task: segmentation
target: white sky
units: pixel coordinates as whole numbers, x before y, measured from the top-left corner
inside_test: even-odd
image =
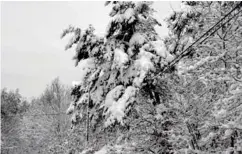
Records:
[[[74,1],[72,2],[1,2],[1,88],[6,87],[9,89],[14,89],[19,88],[21,94],[26,97],[39,96],[50,82],[55,78],[59,76],[60,80],[65,84],[71,85],[71,82],[78,79],[81,75],[78,67],[74,67],[74,62],[72,59],[75,51],[64,51],[64,47],[68,40],[60,40],[60,35],[63,29],[68,27],[69,24],[83,28],[87,28],[88,24],[93,24],[97,33],[104,33],[107,25],[110,19],[108,15],[110,11],[110,7],[104,7],[104,2],[97,1],[83,2]],[[161,1],[154,3],[154,8],[158,11],[158,15],[161,20],[168,16],[172,12],[171,5],[174,10],[178,10],[180,6],[180,2],[167,2]],[[156,29],[160,35],[166,35],[167,31],[164,24],[163,27]]]

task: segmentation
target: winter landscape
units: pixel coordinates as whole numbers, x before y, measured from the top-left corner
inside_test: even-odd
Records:
[[[176,2],[126,1],[86,2],[1,2],[1,154],[8,154],[211,154],[242,154],[242,1],[194,1]]]

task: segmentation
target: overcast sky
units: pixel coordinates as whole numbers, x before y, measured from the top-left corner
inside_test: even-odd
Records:
[[[89,24],[93,24],[98,34],[103,34],[110,19],[108,15],[110,8],[104,6],[104,2],[83,2],[72,1],[74,2],[1,2],[1,88],[6,87],[9,89],[14,89],[19,88],[21,94],[26,97],[39,96],[45,88],[54,78],[59,76],[60,80],[65,84],[71,85],[73,80],[77,80],[81,76],[79,68],[74,66],[74,61],[71,60],[75,51],[64,51],[64,47],[68,39],[60,40],[60,34],[64,28],[71,24],[85,29]],[[154,7],[158,12],[158,17],[162,20],[172,12],[171,6],[174,10],[178,10],[180,6],[180,2],[162,2],[154,2]],[[157,28],[158,33],[163,36],[167,34],[167,30],[164,24],[162,28]]]

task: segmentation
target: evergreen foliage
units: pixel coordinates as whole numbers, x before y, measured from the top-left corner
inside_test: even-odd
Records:
[[[75,97],[67,112],[73,116],[72,120],[73,124],[85,124],[87,136],[91,136],[86,149],[81,153],[96,153],[116,153],[202,153],[241,152],[242,143],[241,120],[241,98],[242,94],[241,65],[241,14],[239,8],[229,15],[225,15],[242,2],[182,2],[182,11],[174,11],[166,20],[169,30],[169,35],[162,40],[156,32],[154,27],[161,24],[152,16],[155,12],[151,2],[108,2],[104,5],[111,5],[112,9],[110,13],[111,20],[107,27],[106,35],[102,39],[94,34],[94,29],[91,25],[82,35],[79,28],[70,27],[63,32],[63,37],[69,32],[75,34],[66,49],[76,45],[76,64],[82,65],[84,77],[79,81],[73,83],[72,95]],[[160,72],[166,67],[197,39],[225,16],[228,18],[233,17],[229,22],[221,21],[222,27],[214,32],[205,40],[189,48],[188,54],[183,56],[171,71]],[[102,134],[100,138],[94,136]],[[92,128],[90,133],[88,127]]]
[[[73,37],[67,45],[67,49],[71,48],[73,44],[76,44],[76,54],[74,58],[77,65],[79,61],[85,71],[81,72],[84,74],[84,78],[78,82],[74,82],[74,88],[72,93],[75,98],[67,112],[73,115],[72,123],[77,123],[81,118],[87,109],[90,110],[90,120],[96,123],[97,119],[102,115],[105,120],[105,127],[109,126],[117,122],[123,125],[125,123],[124,119],[130,110],[135,101],[138,92],[145,86],[149,86],[150,84],[147,79],[153,75],[159,68],[165,65],[174,58],[166,49],[162,41],[158,36],[154,27],[161,24],[152,16],[155,11],[151,8],[151,2],[110,2],[105,5],[112,5],[112,10],[110,13],[111,20],[108,25],[106,34],[104,38],[100,38],[94,34],[94,28],[91,26],[81,34],[79,28],[70,27],[63,31],[62,37],[69,33],[74,33]]]

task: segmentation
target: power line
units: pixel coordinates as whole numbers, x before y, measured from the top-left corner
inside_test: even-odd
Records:
[[[229,22],[240,13],[242,12],[241,10],[239,11],[230,18],[224,23],[219,26],[215,31],[210,34],[208,35],[210,36],[208,36],[200,42],[200,44],[204,42],[206,39],[212,35],[218,30],[222,27],[227,23]],[[241,2],[241,4],[242,4],[242,3]]]
[[[209,32],[211,31],[215,28],[227,17],[233,12],[237,9],[241,7],[242,6],[242,2],[241,2],[238,4],[229,12],[221,19],[214,25],[210,28],[201,36],[188,47],[184,50],[174,59],[166,66],[161,69],[161,72],[160,72],[151,79],[153,79],[158,76],[162,74],[164,72],[168,70],[169,70],[186,55],[192,51],[187,50],[190,49],[192,47],[201,40],[202,40],[202,41],[198,44],[200,44],[204,42],[206,40],[217,31],[223,26],[230,21],[241,12],[242,11],[240,11],[234,15],[225,22],[222,24],[216,29],[211,33]],[[207,35],[208,35],[205,39],[204,37]],[[202,39],[202,38],[204,38],[203,41]]]
[[[166,70],[171,70],[169,69],[173,67],[171,66],[173,66],[181,60],[179,59],[181,59],[190,53],[191,51],[188,50],[186,53],[184,52],[175,59],[176,60],[172,62],[174,63],[170,62],[172,63],[164,69],[163,72],[168,71]],[[234,15],[234,16],[229,19],[224,23],[222,24],[214,31],[201,41],[199,44],[201,44],[205,41],[212,35],[216,32],[223,26],[231,20],[242,11],[239,11],[239,12]]]
[[[222,24],[216,29],[211,33],[209,35],[209,33],[211,29],[210,29],[204,34],[208,34],[208,36],[202,40],[199,44],[203,43],[205,40],[206,40],[217,31],[223,26],[231,20],[241,12],[240,10],[239,12],[234,15],[225,22]],[[190,52],[192,51],[188,51],[186,54],[185,52],[199,41],[206,35],[203,35],[191,45],[183,51],[181,53],[177,58],[176,60],[175,58],[175,62],[173,62],[174,64],[170,66],[172,66],[178,61],[185,55],[189,53]],[[217,23],[216,26],[213,26],[212,29],[216,27],[219,23]],[[218,21],[220,22],[223,20]]]

